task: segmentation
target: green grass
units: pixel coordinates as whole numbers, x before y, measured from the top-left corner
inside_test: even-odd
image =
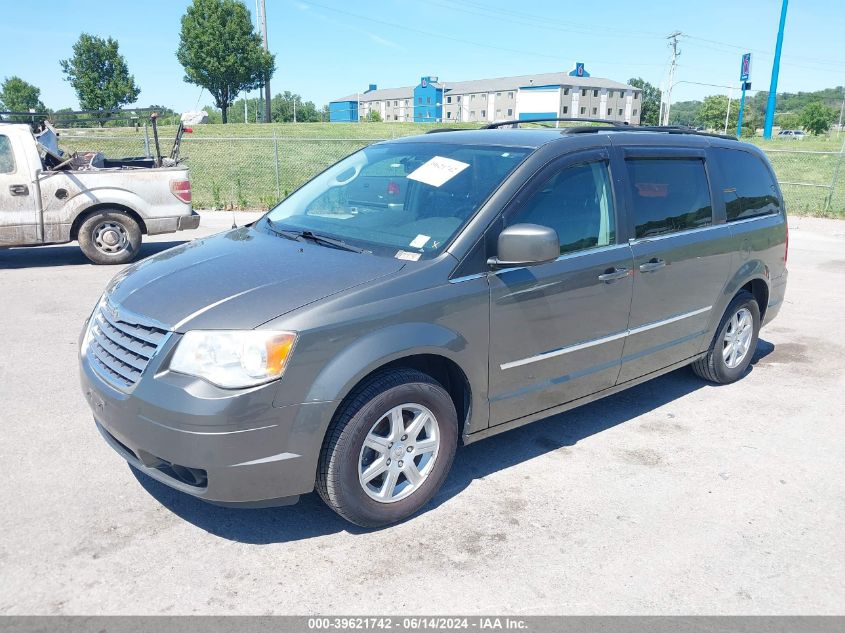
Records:
[[[181,153],[190,169],[193,186],[193,199],[195,208],[268,208],[320,171],[341,158],[375,141],[423,133],[444,126],[437,124],[398,123],[301,123],[261,125],[257,124],[195,125],[193,134],[184,136]],[[807,136],[804,141],[748,139],[767,152],[780,181],[828,186],[831,182],[839,156],[804,152],[839,152],[843,139]],[[101,151],[109,157],[138,156],[144,153],[144,128],[62,129],[60,140],[63,148],[71,151],[84,149]],[[845,164],[844,160],[830,209],[825,208],[829,189],[789,183],[782,186],[790,213],[838,217],[845,217]],[[176,128],[172,126],[161,126],[160,139],[163,154],[169,154]],[[444,127],[477,128],[478,124],[451,124]],[[276,166],[276,145],[278,149],[278,185]]]

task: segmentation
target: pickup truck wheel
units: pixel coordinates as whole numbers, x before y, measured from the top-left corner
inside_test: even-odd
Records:
[[[141,230],[136,221],[126,214],[119,211],[110,211],[103,213],[98,213],[86,219],[80,227],[78,234],[78,240],[81,250],[90,261],[96,264],[122,264],[130,262],[138,256],[140,249],[142,237]]]
[[[692,364],[693,371],[701,378],[719,384],[728,384],[734,382],[743,376],[751,361],[757,344],[761,322],[759,305],[753,295],[746,291],[741,291],[730,303],[721,321],[715,337],[706,355]]]
[[[378,527],[400,521],[414,514],[426,504],[442,485],[452,464],[457,444],[457,416],[453,402],[444,388],[428,375],[412,369],[398,369],[377,375],[354,393],[338,412],[330,427],[323,445],[317,479],[317,490],[327,505],[349,521],[364,527]]]

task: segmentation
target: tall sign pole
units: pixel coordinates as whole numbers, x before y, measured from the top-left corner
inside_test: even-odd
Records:
[[[747,53],[742,56],[740,79],[742,84],[741,97],[739,109],[736,136],[740,139],[742,132],[742,125],[745,103],[746,91],[750,86],[750,81],[751,53]]]
[[[259,22],[264,50],[268,52],[268,43],[265,0],[257,0]],[[268,75],[264,82],[264,122],[271,122],[271,96],[270,79]]]
[[[787,12],[788,0],[783,0],[773,64],[764,128],[764,139],[771,139],[776,103],[776,96],[778,80],[780,61],[786,17]]]

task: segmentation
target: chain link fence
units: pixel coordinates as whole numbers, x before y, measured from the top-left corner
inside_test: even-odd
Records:
[[[352,152],[383,139],[375,138],[298,138],[286,136],[214,136],[184,135],[181,146],[181,154],[191,173],[194,207],[218,209],[267,209],[323,169]],[[845,216],[845,152],[764,148],[775,170],[790,212],[817,215]],[[67,151],[96,150],[111,158],[148,155],[155,152],[151,133],[148,148],[145,134],[115,135],[106,130],[96,131],[64,130],[61,136],[61,144]],[[169,156],[173,135],[159,136],[162,155]]]

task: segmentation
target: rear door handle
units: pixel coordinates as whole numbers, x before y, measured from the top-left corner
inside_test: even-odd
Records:
[[[9,190],[11,195],[16,196],[25,196],[29,195],[29,191],[27,185],[23,184],[14,184],[9,186]]]
[[[598,276],[598,280],[608,283],[624,278],[628,276],[630,272],[627,268],[611,268],[606,271]]]
[[[658,258],[653,258],[650,260],[640,265],[639,268],[640,272],[644,273],[656,271],[666,266],[665,260]]]

